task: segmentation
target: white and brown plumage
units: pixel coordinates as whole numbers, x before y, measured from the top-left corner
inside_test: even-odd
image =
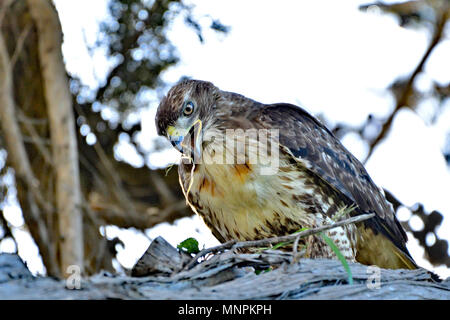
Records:
[[[362,165],[333,135],[327,128],[301,108],[290,104],[263,104],[234,93],[222,91],[209,82],[194,80],[185,80],[172,88],[161,102],[156,115],[156,123],[159,134],[168,137],[179,150],[181,140],[192,135],[195,124],[201,121],[201,129],[198,136],[191,140],[184,150],[195,155],[197,164],[181,162],[179,168],[180,183],[191,208],[202,217],[217,239],[222,242],[233,239],[240,240],[251,240],[290,234],[302,228],[310,228],[332,222],[333,217],[340,208],[355,206],[350,215],[374,212],[376,216],[362,223],[329,230],[328,234],[348,260],[390,268],[417,268],[406,247],[406,235],[380,190],[371,179]],[[225,164],[211,161],[215,159],[225,159],[230,150],[225,143],[226,129],[279,129],[279,139],[270,142],[276,144],[279,155],[278,171],[274,174],[261,174],[259,163],[239,162]],[[318,237],[313,236],[306,240],[305,246],[309,257],[333,257],[335,253]],[[248,139],[245,143],[245,159],[250,159],[253,146],[260,146],[258,139]],[[212,141],[203,139],[208,136],[215,136]]]

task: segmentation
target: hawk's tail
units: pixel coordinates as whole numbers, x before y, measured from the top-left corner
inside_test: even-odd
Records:
[[[393,251],[396,256],[397,256],[398,260],[399,269],[412,269],[410,270],[416,269],[418,268],[417,264],[407,255],[402,251],[396,247],[395,248]]]

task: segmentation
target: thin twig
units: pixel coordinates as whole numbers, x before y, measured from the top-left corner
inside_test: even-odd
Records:
[[[300,235],[297,234],[297,238],[296,236],[293,246],[293,255],[291,263],[292,261],[292,263],[296,263],[298,259],[297,260],[298,254],[298,246],[300,238]]]
[[[449,16],[449,12],[445,7],[442,13],[438,18],[431,42],[421,59],[419,63],[406,81],[401,93],[397,98],[396,105],[393,111],[384,123],[379,134],[377,136],[370,144],[368,153],[362,164],[366,164],[373,152],[376,146],[384,139],[388,132],[398,111],[407,105],[409,97],[414,93],[414,88],[413,86],[416,78],[423,70],[424,66],[434,49],[440,42],[444,35],[444,31],[447,20]]]
[[[237,242],[236,240],[232,240],[220,245],[202,250],[182,269],[187,270],[194,266],[198,259],[204,256],[209,253],[213,253],[221,251],[228,249],[238,249],[254,247],[260,247],[269,246],[277,243],[284,242],[290,242],[295,241],[296,237],[301,238],[319,233],[323,231],[350,224],[355,223],[361,222],[371,218],[376,215],[373,213],[368,214],[364,214],[353,217],[334,223],[330,225],[325,225],[303,231],[297,233],[284,236],[275,237],[258,240],[247,241]]]
[[[35,143],[36,141],[36,137],[31,136],[23,135],[23,141],[26,143]],[[46,145],[50,146],[51,144],[51,140],[47,138],[41,138],[37,137],[37,138],[42,145]]]
[[[31,123],[27,122],[23,122],[25,127],[25,128],[31,136],[31,140],[34,144],[35,142],[36,147],[47,163],[53,166],[54,166],[53,158],[52,157],[49,151],[46,147],[45,144],[49,144],[47,143],[50,142],[40,136]],[[20,117],[24,118],[25,116],[21,108],[17,108],[17,111]],[[24,141],[26,142],[25,138],[26,138],[24,135]]]
[[[162,201],[165,205],[174,203],[177,199],[176,198],[172,192],[168,187],[164,179],[161,178],[156,172],[152,171],[150,171],[151,181],[154,187],[156,192],[161,196],[162,200]]]
[[[39,189],[39,180],[35,177],[30,164],[26,150],[23,144],[23,136],[17,123],[16,112],[17,108],[15,104],[14,98],[12,69],[5,41],[2,34],[0,32],[0,77],[2,80],[0,90],[0,99],[2,106],[0,109],[0,121],[4,130],[7,148],[12,162],[16,171],[16,177],[24,179],[35,199],[41,207],[49,213],[53,211],[51,205],[46,202]]]
[[[25,115],[22,113],[23,114],[18,114],[17,117],[18,121],[22,123],[28,123],[31,125],[48,125],[48,119],[46,118],[30,118]],[[27,110],[29,106],[29,102],[28,104],[25,104],[24,110]]]
[[[31,29],[31,24],[28,24],[22,31],[18,38],[16,46],[12,56],[10,60],[11,66],[11,68],[14,68],[14,66],[17,60],[21,53],[26,39]]]
[[[111,191],[122,208],[127,208],[127,210],[135,215],[139,214],[136,209],[132,201],[129,197],[127,191],[122,187],[121,179],[114,166],[109,159],[100,143],[98,141],[92,145],[101,162],[103,166],[100,166],[100,170],[103,172],[103,176],[110,182],[109,189]],[[87,116],[79,105],[75,104],[75,108],[78,114],[82,116],[87,120]]]

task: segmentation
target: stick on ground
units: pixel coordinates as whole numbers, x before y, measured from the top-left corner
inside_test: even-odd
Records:
[[[369,214],[364,214],[353,217],[343,220],[337,222],[329,225],[324,225],[319,227],[313,228],[289,235],[269,238],[258,240],[249,241],[245,241],[239,242],[235,240],[232,240],[220,245],[202,250],[185,266],[183,270],[188,270],[194,266],[197,263],[198,259],[204,256],[209,253],[214,253],[228,249],[248,248],[253,247],[259,247],[270,246],[277,243],[284,242],[290,242],[295,241],[296,238],[301,238],[319,233],[323,231],[346,225],[361,222],[371,218],[376,214],[371,213]]]

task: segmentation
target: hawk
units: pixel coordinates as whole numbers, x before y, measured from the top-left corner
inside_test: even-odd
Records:
[[[156,114],[156,126],[159,135],[167,137],[182,154],[182,159],[178,169],[180,184],[187,202],[194,212],[201,216],[216,238],[221,242],[232,240],[244,241],[291,234],[303,228],[311,228],[334,222],[338,213],[344,208],[351,208],[348,214],[352,216],[368,213],[375,213],[374,217],[362,222],[329,230],[327,234],[349,261],[395,269],[400,268],[414,269],[418,268],[406,247],[407,236],[394,214],[393,208],[386,200],[383,192],[372,180],[363,166],[322,123],[300,107],[288,103],[263,104],[236,93],[222,91],[210,82],[195,80],[185,80],[172,87],[161,101]],[[335,254],[320,236],[310,236],[302,243],[308,258],[335,258]]]

